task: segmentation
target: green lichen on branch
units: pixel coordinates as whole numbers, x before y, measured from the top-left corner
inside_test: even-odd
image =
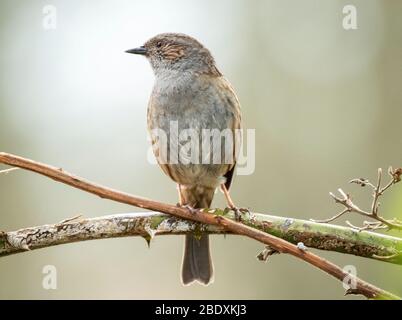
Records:
[[[349,254],[388,262],[396,264],[402,264],[402,239],[382,234],[365,231],[358,231],[351,228],[329,224],[323,224],[305,220],[282,217],[258,213],[250,213],[242,217],[242,222],[248,225],[288,241],[295,244],[302,243],[306,246],[317,249]],[[220,213],[234,219],[233,213],[229,213],[220,212]]]
[[[156,235],[180,234],[205,232],[212,234],[220,234],[224,233],[223,229],[217,226],[209,225],[201,225],[195,222],[179,219],[168,215],[154,212],[119,214],[89,219],[78,218],[74,220],[51,225],[38,226],[0,234],[0,257],[30,250],[72,242],[117,237],[140,236],[146,238],[148,242]],[[256,213],[249,213],[242,216],[242,222],[247,225],[286,240],[295,244],[302,243],[307,247],[355,255],[396,264],[402,264],[402,239],[386,235],[364,231],[356,231],[350,228],[328,224],[317,223],[309,221]],[[233,212],[214,208],[213,214],[234,219]]]

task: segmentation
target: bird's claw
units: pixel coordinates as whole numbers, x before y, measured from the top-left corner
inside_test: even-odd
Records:
[[[190,205],[186,204],[187,205],[181,205],[181,207],[187,209],[191,214],[195,215],[198,211],[199,210]]]
[[[248,213],[250,213],[249,209],[245,208],[229,207],[227,209],[232,211],[234,212],[234,216],[236,221],[241,222],[242,218],[242,216]]]

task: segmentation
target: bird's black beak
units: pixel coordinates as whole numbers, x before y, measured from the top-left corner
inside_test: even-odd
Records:
[[[147,49],[143,46],[137,48],[126,50],[125,52],[129,53],[134,54],[146,55],[147,53]]]

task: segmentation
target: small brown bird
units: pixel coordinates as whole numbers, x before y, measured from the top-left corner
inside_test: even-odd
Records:
[[[142,46],[125,52],[147,56],[156,77],[148,108],[148,125],[156,158],[163,171],[178,184],[180,205],[195,208],[205,208],[210,207],[216,188],[220,187],[224,193],[230,208],[236,209],[228,193],[231,184],[236,161],[236,156],[239,148],[238,143],[230,143],[224,138],[225,143],[221,144],[222,135],[214,139],[207,150],[203,149],[205,136],[205,132],[230,132],[233,141],[237,141],[234,133],[241,128],[241,115],[239,101],[232,87],[219,71],[209,50],[195,39],[184,34],[166,33],[153,37]],[[210,252],[208,235],[186,235],[182,272],[182,284],[189,284],[196,280],[203,284],[209,284],[213,277],[213,267]],[[188,141],[182,138],[187,135],[198,140],[188,148]],[[232,161],[224,161],[222,153],[233,155]],[[165,133],[167,140],[156,134],[156,129]],[[202,154],[194,153],[200,146]],[[171,129],[176,125],[177,131]],[[221,161],[211,161],[217,159]]]

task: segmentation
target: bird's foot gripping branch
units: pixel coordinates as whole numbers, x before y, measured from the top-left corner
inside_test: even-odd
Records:
[[[21,252],[72,242],[105,238],[129,236],[141,236],[149,241],[154,235],[173,234],[190,234],[195,230],[212,234],[227,233],[246,236],[262,243],[273,252],[289,254],[318,268],[342,282],[349,274],[336,265],[306,249],[306,247],[342,252],[402,265],[402,239],[365,231],[360,232],[350,228],[255,213],[245,214],[241,222],[235,221],[233,213],[218,209],[199,209],[193,214],[185,208],[139,197],[100,185],[71,174],[62,169],[10,154],[0,152],[0,163],[35,172],[60,182],[107,199],[150,210],[157,211],[150,213],[122,214],[89,219],[76,217],[53,224],[27,228],[9,232],[0,232],[0,257]],[[401,299],[396,296],[354,276],[353,286],[347,290],[346,294],[360,294],[371,299]]]

